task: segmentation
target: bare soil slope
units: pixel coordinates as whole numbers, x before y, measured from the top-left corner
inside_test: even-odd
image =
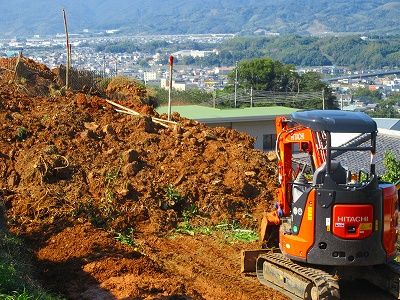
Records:
[[[210,237],[181,237],[177,240],[166,239],[164,235],[172,233],[188,209],[195,210],[193,224],[217,224],[223,221],[238,221],[244,226],[255,228],[263,210],[273,203],[275,169],[264,153],[252,149],[253,139],[236,131],[220,128],[212,129],[193,121],[174,116],[178,124],[166,128],[152,122],[150,115],[154,115],[153,107],[147,106],[146,91],[133,83],[118,81],[110,83],[103,96],[57,90],[57,72],[51,72],[46,67],[26,59],[21,59],[19,66],[25,72],[18,72],[17,79],[8,67],[17,61],[0,60],[0,81],[0,186],[1,196],[6,208],[8,223],[13,232],[25,238],[37,257],[38,275],[51,290],[62,292],[69,298],[103,299],[112,298],[141,298],[246,299],[256,290],[263,296],[275,295],[253,281],[247,288],[247,280],[238,274],[238,246],[221,244]],[[117,99],[122,104],[143,114],[137,117],[118,113],[106,102],[106,98]],[[121,244],[115,238],[117,233],[134,232],[141,249]],[[169,255],[176,255],[176,261],[165,259]],[[193,265],[189,265],[195,258],[200,259]]]

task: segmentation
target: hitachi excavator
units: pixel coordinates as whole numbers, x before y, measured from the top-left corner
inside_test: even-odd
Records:
[[[365,279],[392,294],[396,299],[400,299],[400,268],[394,260],[397,252],[398,193],[395,185],[380,181],[375,171],[375,160],[377,125],[371,118],[363,113],[327,110],[294,112],[290,117],[277,117],[276,122],[277,139],[276,146],[280,186],[277,191],[277,202],[274,209],[264,215],[261,225],[261,239],[263,243],[263,249],[242,252],[242,272],[255,272],[260,282],[283,293],[292,299],[340,299],[339,279]],[[349,151],[369,152],[370,158],[366,163],[368,171],[351,171],[341,164],[340,157]],[[357,134],[363,142],[358,145],[348,143],[340,147],[334,143],[332,137],[339,133]]]

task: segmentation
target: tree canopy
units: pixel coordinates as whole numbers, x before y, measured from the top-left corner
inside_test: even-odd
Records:
[[[301,75],[297,73],[293,65],[281,63],[270,58],[265,57],[263,58],[257,58],[249,60],[244,60],[238,63],[237,68],[238,79],[237,83],[239,88],[248,89],[279,92],[320,92],[324,91],[325,104],[326,108],[335,108],[335,96],[333,96],[332,91],[327,84],[321,81],[321,75],[317,73],[311,72]],[[300,101],[293,106],[300,108],[322,108],[322,103],[321,99],[310,99],[310,101]],[[229,88],[232,89],[236,76],[236,68],[228,76],[231,84]]]
[[[251,88],[258,90],[281,91],[294,91],[296,87],[295,83],[298,76],[293,65],[286,65],[278,61],[275,61],[269,58],[256,58],[254,59],[241,61],[238,65],[238,82],[240,86],[247,89]],[[228,76],[231,81],[235,81],[236,71],[232,71]]]

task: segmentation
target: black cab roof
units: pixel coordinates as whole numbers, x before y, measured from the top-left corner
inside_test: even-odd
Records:
[[[327,131],[331,132],[354,133],[369,133],[377,131],[377,126],[375,121],[370,117],[364,113],[360,112],[353,112],[337,110],[313,110],[309,111],[301,111],[292,113],[291,118],[294,121],[314,131]]]

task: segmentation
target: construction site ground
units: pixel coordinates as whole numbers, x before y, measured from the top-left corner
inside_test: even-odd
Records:
[[[59,73],[27,59],[0,60],[0,197],[4,207],[5,227],[26,242],[28,252],[32,253],[35,278],[49,291],[61,294],[68,299],[287,299],[283,295],[260,284],[254,276],[245,276],[240,273],[240,250],[259,248],[258,242],[247,243],[231,237],[228,233],[257,231],[263,211],[271,208],[274,204],[277,175],[275,161],[265,153],[253,149],[253,139],[244,134],[224,128],[213,128],[173,115],[176,124],[156,121],[161,117],[153,111],[151,94],[143,87],[125,79],[117,78],[105,84],[104,90],[96,90],[83,84],[76,92],[62,90]],[[344,283],[343,299],[391,299],[378,289],[364,282]],[[136,116],[118,112],[108,102],[109,98],[141,114]]]

